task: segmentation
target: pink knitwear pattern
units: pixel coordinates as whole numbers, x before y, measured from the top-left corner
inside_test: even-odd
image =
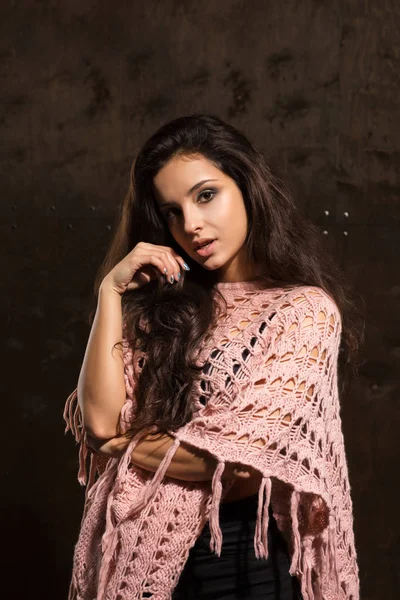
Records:
[[[353,510],[340,413],[337,366],[341,334],[340,312],[330,296],[317,286],[260,289],[255,281],[216,284],[228,302],[228,309],[199,350],[199,359],[207,362],[193,392],[194,414],[190,422],[169,435],[176,439],[154,474],[130,463],[130,456],[138,439],[133,437],[122,459],[106,459],[91,453],[89,480],[86,476],[86,460],[89,456],[75,389],[66,402],[64,418],[79,444],[80,467],[78,477],[81,484],[88,484],[81,526],[74,554],[69,600],[103,600],[170,599],[192,547],[207,521],[211,532],[210,550],[220,557],[222,549],[222,534],[219,522],[219,505],[234,481],[221,479],[226,463],[231,461],[258,470],[262,477],[259,489],[254,548],[257,557],[264,561],[268,556],[267,534],[270,504],[279,528],[287,540],[290,554],[290,573],[299,579],[304,600],[359,600],[359,576],[353,528]],[[166,472],[181,442],[209,453],[217,459],[217,465],[211,482],[186,482],[167,477]],[[136,354],[125,344],[124,352],[126,399],[120,418],[121,428],[125,431],[135,415],[135,385],[145,356]]]

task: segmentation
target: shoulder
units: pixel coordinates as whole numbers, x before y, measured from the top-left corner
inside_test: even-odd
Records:
[[[338,315],[340,318],[340,312],[334,299],[323,289],[317,286],[299,286],[290,289],[285,296],[285,301],[295,306],[303,306],[312,310],[321,309],[319,310],[325,309],[330,313]]]
[[[300,323],[303,327],[308,327],[312,324],[316,325],[328,322],[331,330],[341,330],[342,323],[340,310],[331,295],[318,286],[300,285],[285,289],[276,289],[272,296],[272,300],[268,308],[268,317],[271,323],[285,327],[294,322]]]

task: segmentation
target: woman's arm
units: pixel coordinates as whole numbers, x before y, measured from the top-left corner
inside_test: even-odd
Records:
[[[168,477],[186,481],[208,481],[212,479],[217,463],[216,459],[206,451],[202,451],[181,442],[166,472]],[[131,462],[144,469],[155,473],[166,453],[174,442],[174,438],[166,434],[148,434],[137,443],[131,455]],[[105,442],[89,437],[88,441],[92,449],[97,453],[111,457],[121,457],[129,444],[130,440],[124,437],[115,437]],[[247,470],[242,466],[227,462],[224,470],[223,479],[242,478],[249,478],[252,470]]]
[[[105,440],[115,437],[118,432],[117,426],[121,409],[126,398],[123,355],[121,347],[113,348],[114,344],[122,339],[122,318],[121,295],[108,285],[106,278],[100,286],[97,307],[78,381],[77,391],[84,429],[90,435],[101,440]]]

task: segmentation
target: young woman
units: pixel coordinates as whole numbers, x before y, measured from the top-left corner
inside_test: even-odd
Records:
[[[207,371],[194,358],[221,321],[218,298],[224,299],[234,326],[236,313],[229,308],[244,302],[243,290],[252,290],[252,309],[264,306],[264,292],[307,289],[322,290],[334,303],[341,321],[340,362],[341,392],[345,389],[347,373],[356,373],[356,357],[362,341],[362,321],[341,272],[326,251],[319,230],[300,214],[288,189],[252,143],[235,128],[212,115],[190,115],[165,124],[144,144],[132,166],[129,191],[119,213],[115,234],[96,281],[97,306],[76,391],[85,444],[97,458],[113,458],[116,466],[136,435],[141,440],[129,454],[129,467],[143,474],[156,472],[174,442],[171,432],[177,432],[194,418],[193,390],[201,389],[200,403],[206,406],[214,382],[221,372],[216,364],[206,386],[195,387]],[[210,527],[206,522],[190,548],[171,598],[232,599],[303,599],[299,577],[289,573],[292,548],[275,521],[271,504],[268,508],[268,559],[259,561],[253,546],[262,473],[250,464],[226,461],[223,481],[232,483],[222,496],[219,515],[223,539],[221,557],[210,551]],[[213,453],[181,443],[166,473],[180,485],[211,482],[217,461]],[[122,429],[121,418],[127,396],[126,360],[119,347],[122,338],[143,357],[140,374],[135,377],[135,417]],[[69,598],[101,597],[97,583],[105,591],[100,556],[86,597],[75,575]],[[357,572],[354,566],[353,580],[342,581],[342,597],[356,600]],[[146,592],[125,597],[168,597]],[[119,573],[115,543],[113,552],[114,573]],[[100,482],[107,472],[97,480],[97,496],[101,495]],[[106,525],[103,540],[111,538]],[[109,512],[111,494],[104,504]],[[242,382],[246,377],[246,369],[240,371]],[[121,584],[118,598],[124,598]],[[249,307],[247,324],[252,320]],[[291,414],[283,420],[289,424]]]

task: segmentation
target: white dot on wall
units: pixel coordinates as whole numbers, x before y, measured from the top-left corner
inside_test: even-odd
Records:
[[[342,233],[346,236],[349,234],[347,233],[349,232],[345,231]]]
[[[329,216],[330,212],[329,214],[329,210],[325,210],[324,212],[326,216]]]
[[[328,233],[327,229],[326,231],[325,229],[323,232],[324,235],[327,235]]]
[[[344,216],[347,217],[349,216],[349,213],[348,212],[344,212]]]

